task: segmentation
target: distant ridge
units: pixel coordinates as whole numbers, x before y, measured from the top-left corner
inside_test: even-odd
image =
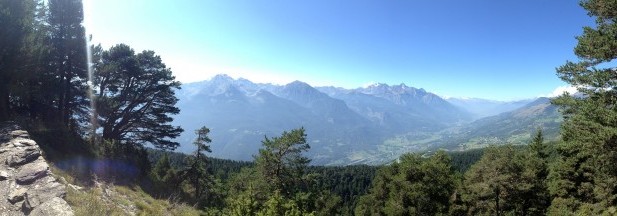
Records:
[[[192,151],[193,130],[205,125],[211,129],[213,157],[238,160],[252,160],[265,136],[275,136],[286,130],[302,127],[306,129],[311,150],[307,153],[316,165],[343,165],[360,163],[381,164],[397,158],[400,154],[411,151],[425,151],[438,148],[457,149],[474,148],[487,143],[496,144],[508,143],[523,144],[533,130],[539,126],[545,128],[548,139],[555,139],[561,116],[546,98],[508,102],[503,102],[480,99],[445,99],[422,88],[411,87],[403,83],[396,85],[377,83],[353,89],[330,86],[314,87],[302,81],[296,81],[283,85],[255,83],[243,78],[235,79],[226,75],[217,75],[209,80],[184,84],[178,92],[180,113],[175,118],[175,124],[181,125],[185,131],[178,140],[181,144],[180,151],[187,152]]]
[[[490,100],[478,98],[449,98],[445,99],[452,104],[465,110],[473,114],[474,119],[477,119],[485,117],[492,116],[502,113],[512,111],[516,109],[520,108],[535,100],[536,99],[527,99],[511,101],[502,101]]]
[[[264,84],[256,83],[241,78],[235,79],[227,75],[217,75],[209,80],[199,82],[184,84],[177,94],[180,100],[178,105],[182,112],[175,118],[175,123],[184,127],[187,131],[178,139],[182,144],[180,151],[191,152],[190,144],[193,138],[192,131],[203,125],[211,127],[213,156],[238,160],[251,160],[264,136],[274,136],[284,130],[288,130],[302,126],[306,128],[312,148],[309,153],[316,164],[345,164],[352,160],[348,157],[356,152],[376,151],[383,142],[396,134],[417,131],[422,133],[443,129],[451,125],[469,121],[471,118],[468,112],[451,104],[438,96],[423,89],[411,87],[404,84],[397,85],[377,84],[364,88],[348,89],[333,87],[314,87],[302,81],[296,81],[283,85]]]
[[[447,138],[437,142],[439,147],[454,150],[462,150],[480,148],[490,145],[513,144],[528,144],[531,139],[531,135],[539,128],[542,128],[545,140],[552,141],[559,139],[559,129],[563,119],[562,115],[558,112],[558,107],[550,103],[551,98],[541,97],[517,109],[497,115],[483,118],[470,123],[461,128],[459,132],[454,134],[450,134]]]

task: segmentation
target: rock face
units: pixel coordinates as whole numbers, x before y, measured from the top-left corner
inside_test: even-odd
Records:
[[[36,142],[30,139],[29,134],[14,124],[8,123],[2,123],[0,126],[0,216],[25,215],[73,215],[73,211],[66,201],[63,199],[66,194],[66,189],[64,185],[58,182],[49,170],[49,166],[43,157],[40,149]]]

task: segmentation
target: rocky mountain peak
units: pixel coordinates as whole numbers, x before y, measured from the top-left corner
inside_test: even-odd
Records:
[[[226,74],[219,74],[215,75],[215,76],[211,78],[211,81],[216,81],[229,82],[234,81],[234,79]]]
[[[358,89],[360,92],[368,94],[383,94],[389,91],[390,86],[384,83],[376,83],[372,84],[363,88]]]
[[[297,81],[284,85],[281,93],[286,96],[293,96],[291,97],[302,95],[310,97],[314,97],[314,96],[323,94],[325,93],[320,92],[305,82]]]
[[[310,85],[304,82],[296,80],[297,81],[294,81],[285,85],[285,87],[290,88],[313,88]]]
[[[404,83],[397,85],[393,85],[391,86],[387,84],[383,83],[377,83],[364,87],[366,88],[359,88],[355,90],[364,94],[377,95],[395,95],[412,94],[410,95],[423,94],[421,95],[428,93],[423,89],[419,89],[412,87],[408,86]]]

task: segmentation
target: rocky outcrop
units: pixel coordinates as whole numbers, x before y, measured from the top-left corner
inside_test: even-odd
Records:
[[[42,156],[41,150],[35,141],[30,138],[28,133],[14,124],[8,123],[4,123],[0,125],[0,216],[9,215],[73,215],[72,209],[63,198],[66,194],[66,189],[64,185],[58,182],[54,176],[50,172],[48,164]]]

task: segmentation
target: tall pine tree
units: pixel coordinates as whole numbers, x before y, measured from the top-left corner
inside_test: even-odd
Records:
[[[304,128],[300,128],[289,131],[291,132],[284,131],[280,137],[276,137],[270,138],[266,137],[262,142],[263,148],[259,150],[259,154],[255,159],[257,167],[270,184],[273,191],[279,191],[283,196],[288,197],[300,190],[306,170],[308,164],[311,160],[301,154],[311,148],[306,140],[306,136]]]
[[[467,215],[543,215],[546,207],[546,193],[543,185],[544,179],[539,178],[543,172],[541,159],[533,154],[526,151],[519,151],[509,144],[505,146],[497,147],[492,146],[487,148],[482,158],[465,173],[465,178],[463,183],[462,200],[467,203]]]
[[[451,166],[451,159],[444,151],[440,151],[429,158],[424,158],[419,154],[403,154],[397,162],[380,169],[372,184],[370,192],[360,198],[355,210],[355,215],[444,215],[448,213],[450,201],[450,197],[454,191],[455,187],[454,176],[454,171]]]
[[[212,140],[207,136],[210,130],[205,126],[195,131],[197,137],[193,143],[196,147],[196,149],[191,157],[188,158],[188,167],[186,171],[185,171],[187,178],[192,186],[193,186],[195,191],[194,195],[196,200],[201,201],[205,193],[208,193],[209,188],[206,188],[211,185],[212,181],[207,168],[207,158],[204,152],[212,152],[208,144]]]
[[[574,50],[579,59],[575,62],[569,61],[557,69],[557,73],[560,78],[571,85],[578,87],[580,94],[575,96],[566,94],[552,101],[562,107],[565,118],[561,133],[564,141],[557,150],[560,156],[550,175],[549,189],[554,198],[550,212],[554,214],[567,214],[575,212],[582,214],[599,214],[609,210],[614,212],[617,204],[617,141],[617,68],[612,66],[617,58],[617,0],[587,0],[581,2],[581,6],[588,11],[588,15],[596,19],[596,25],[592,27],[584,27],[582,35],[577,37],[578,43]]]
[[[16,88],[25,82],[24,77],[31,73],[25,66],[28,59],[28,47],[26,46],[29,37],[35,33],[35,26],[37,13],[36,9],[39,2],[35,0],[23,0],[19,1],[11,0],[0,0],[0,38],[0,121],[9,120],[14,112],[11,101],[16,99]]]
[[[180,144],[170,140],[178,136],[183,130],[179,127],[175,127],[169,124],[173,119],[169,116],[180,112],[175,105],[177,101],[174,90],[180,88],[180,83],[176,81],[171,71],[153,51],[144,51],[136,55],[134,50],[127,45],[120,44],[101,52],[100,56],[96,56],[94,83],[96,90],[96,112],[98,113],[99,125],[102,129],[102,138],[108,140],[115,140],[131,145],[142,146],[146,144],[151,144],[155,147],[162,149],[174,149]],[[100,53],[96,49],[94,53]]]
[[[53,107],[55,107],[57,113],[54,114],[56,120],[69,129],[75,129],[78,125],[78,120],[83,120],[87,119],[88,106],[89,104],[87,94],[87,60],[85,27],[82,25],[84,17],[82,0],[49,0],[49,15],[48,22],[50,26],[50,38],[51,48],[49,68],[51,75],[46,82],[52,84],[50,90],[53,94]]]

